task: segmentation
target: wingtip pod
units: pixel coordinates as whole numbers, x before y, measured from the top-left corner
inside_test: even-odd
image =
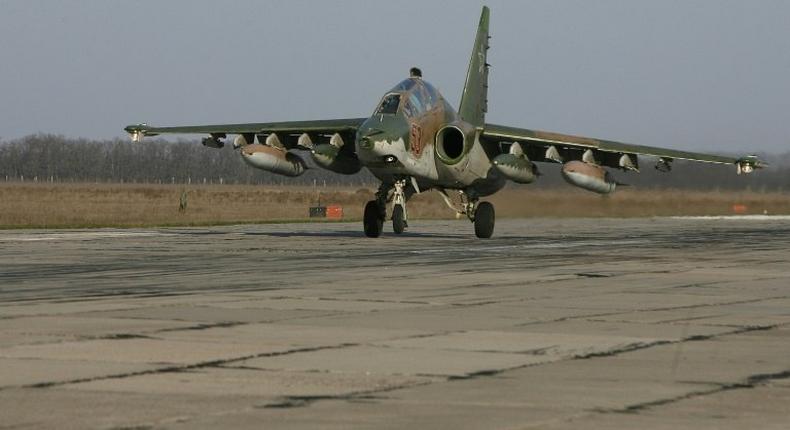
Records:
[[[144,139],[142,138],[147,135],[146,131],[148,127],[146,123],[139,123],[141,124],[130,125],[124,128],[124,129],[129,135],[133,143],[134,142],[140,142]]]
[[[752,155],[740,158],[735,162],[738,175],[745,174],[753,173],[755,169],[759,169],[767,167],[767,163],[762,161],[755,155]]]

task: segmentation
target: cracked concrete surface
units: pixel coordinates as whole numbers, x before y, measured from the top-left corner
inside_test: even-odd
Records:
[[[499,220],[494,240],[474,240],[470,225],[462,221],[414,222],[409,234],[365,239],[356,224],[300,224],[140,230],[28,231],[0,232],[0,428],[151,429],[180,428],[483,428],[487,429],[570,428],[787,428],[790,390],[790,224],[769,218],[760,220],[719,219],[563,220]]]

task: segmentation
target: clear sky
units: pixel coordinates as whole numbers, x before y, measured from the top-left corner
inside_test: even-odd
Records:
[[[40,132],[92,138],[123,136],[122,127],[139,121],[159,125],[294,120],[367,116],[381,95],[415,66],[457,106],[481,6],[479,1],[362,1],[70,0],[0,0],[0,138],[9,139]],[[492,25],[489,122],[676,148],[729,152],[790,152],[790,0],[698,0],[568,0],[490,1]]]

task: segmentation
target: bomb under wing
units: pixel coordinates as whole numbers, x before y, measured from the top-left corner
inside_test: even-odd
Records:
[[[306,134],[300,137],[300,146],[311,148],[311,155],[314,162],[324,168],[337,173],[349,175],[357,173],[362,169],[362,165],[354,153],[350,151],[342,151],[346,141],[337,133],[330,138],[330,143],[313,145],[309,138]]]
[[[492,161],[498,170],[507,178],[517,183],[526,184],[532,183],[536,177],[537,170],[534,164],[528,159],[519,143],[513,143],[508,153],[496,156]]]
[[[289,152],[283,149],[261,144],[254,144],[245,146],[241,150],[241,154],[244,161],[251,166],[260,169],[274,173],[292,177],[299,176],[304,173],[307,167],[303,159],[297,155]]]
[[[581,161],[571,161],[564,164],[561,170],[562,177],[570,184],[586,190],[601,194],[609,194],[615,191],[617,184],[610,174],[603,167]]]

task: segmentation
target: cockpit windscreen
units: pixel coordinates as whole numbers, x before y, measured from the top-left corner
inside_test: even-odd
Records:
[[[400,94],[387,94],[383,99],[379,107],[376,112],[378,114],[396,114],[398,110],[400,103],[401,98]]]

